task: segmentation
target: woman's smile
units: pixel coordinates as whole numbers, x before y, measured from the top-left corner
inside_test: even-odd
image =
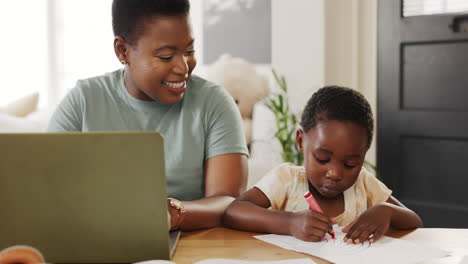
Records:
[[[167,89],[170,92],[176,94],[181,94],[185,92],[186,88],[186,80],[179,82],[171,82],[163,81],[162,83],[163,87]]]

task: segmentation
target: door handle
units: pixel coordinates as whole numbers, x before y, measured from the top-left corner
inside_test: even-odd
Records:
[[[464,32],[468,32],[468,14],[463,14],[465,15],[456,16],[453,18],[453,22],[449,26],[452,30],[453,32],[457,33]]]

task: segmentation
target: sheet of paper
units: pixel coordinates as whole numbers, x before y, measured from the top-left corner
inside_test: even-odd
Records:
[[[317,264],[313,260],[304,258],[300,259],[291,259],[275,261],[247,261],[231,259],[207,259],[193,263],[196,264]]]
[[[330,261],[336,263],[362,264],[373,263],[386,264],[401,263],[413,263],[433,258],[444,257],[449,253],[440,249],[403,240],[384,236],[375,243],[371,244],[368,242],[360,244],[349,244],[342,241],[345,235],[341,230],[341,228],[335,225],[334,228],[336,239],[329,238],[320,242],[306,242],[298,239],[292,236],[280,235],[265,235],[253,236],[256,238],[283,248],[300,252],[316,256]]]
[[[146,260],[148,261],[144,261],[133,263],[134,264],[176,264],[176,263],[171,261],[165,260]]]
[[[468,256],[466,255],[464,256],[463,256],[462,260],[458,263],[460,264],[468,264]]]

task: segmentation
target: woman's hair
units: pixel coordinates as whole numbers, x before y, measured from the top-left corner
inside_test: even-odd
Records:
[[[189,16],[190,5],[189,0],[113,0],[112,9],[112,23],[114,36],[120,36],[125,39],[125,41],[131,44],[135,43],[144,28],[142,25],[145,19],[161,16]]]
[[[302,129],[307,132],[312,128],[316,126],[319,121],[330,120],[349,121],[362,126],[367,130],[368,138],[368,146],[369,148],[372,141],[374,124],[372,112],[370,105],[361,93],[352,89],[338,86],[327,86],[320,89],[309,99],[302,115],[301,122]]]

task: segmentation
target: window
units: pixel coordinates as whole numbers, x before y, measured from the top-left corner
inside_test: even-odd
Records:
[[[2,87],[0,87],[0,107],[20,97],[36,92],[40,92],[40,107],[54,107],[70,89],[74,87],[77,80],[99,75],[119,69],[121,65],[114,53],[111,17],[111,10],[112,0],[16,0],[3,3],[0,13],[0,29],[2,33],[0,48],[3,53],[0,69],[2,76]],[[191,14],[196,42],[197,57],[200,58],[201,32],[201,0],[191,0]],[[200,59],[198,68],[202,65]]]
[[[410,16],[429,15],[436,14],[457,13],[468,12],[468,0],[403,0],[403,16],[406,17]]]
[[[117,69],[122,66],[114,54],[113,45],[113,36],[111,20],[111,10],[112,0],[86,0],[74,1],[61,0],[53,2],[56,4],[52,7],[55,19],[52,30],[52,44],[55,48],[51,57],[52,57],[56,66],[52,69],[51,80],[52,84],[49,97],[53,103],[57,103],[75,84],[78,79],[83,79],[103,74]]]
[[[45,92],[47,85],[48,62],[47,31],[47,0],[17,0],[4,2],[0,11],[0,26],[1,34],[0,49],[2,52],[2,59],[0,65],[1,78],[0,97],[0,106],[3,106],[20,97],[35,92]]]

